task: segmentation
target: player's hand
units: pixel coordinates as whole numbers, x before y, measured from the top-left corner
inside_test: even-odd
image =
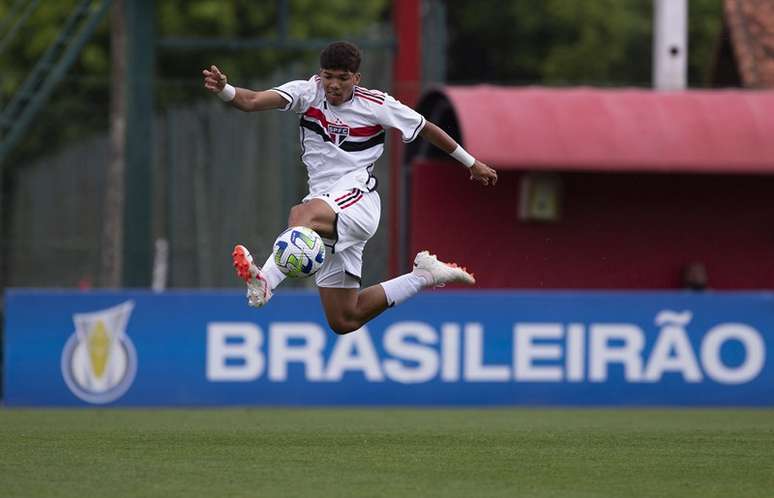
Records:
[[[476,160],[474,164],[470,169],[470,179],[478,182],[485,186],[492,185],[492,186],[496,185],[498,177],[496,171],[480,161]]]
[[[214,64],[208,69],[204,69],[202,73],[204,77],[204,84],[205,88],[213,93],[218,93],[223,90],[227,82],[227,78]]]

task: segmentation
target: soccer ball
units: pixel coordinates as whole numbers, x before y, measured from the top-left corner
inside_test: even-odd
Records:
[[[318,271],[324,262],[325,258],[325,246],[320,236],[314,231],[306,227],[298,226],[289,228],[278,236],[274,244],[273,254],[275,263],[283,273],[290,277],[309,277]]]

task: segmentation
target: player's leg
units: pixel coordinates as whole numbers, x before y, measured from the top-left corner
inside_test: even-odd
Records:
[[[376,232],[380,220],[381,202],[377,192],[365,192],[355,189],[343,192],[335,192],[323,199],[338,214],[334,221],[335,227],[335,238],[327,246],[326,259],[322,267],[316,274],[316,279],[322,304],[330,327],[337,333],[342,334],[354,331],[387,308],[388,304],[383,289],[377,285],[361,290],[360,285],[363,252],[367,242]]]
[[[421,289],[429,287],[441,287],[448,283],[462,283],[471,284],[475,283],[474,277],[464,269],[453,263],[444,263],[426,251],[417,254],[412,271],[403,275],[359,291],[354,287],[360,282],[346,273],[340,277],[339,287],[324,287],[325,282],[318,282],[320,296],[329,326],[338,334],[345,334],[354,331],[389,308],[403,302],[418,293]],[[344,260],[343,267],[349,266],[346,261],[354,256],[348,251],[337,258]],[[344,284],[351,288],[343,288]]]
[[[248,249],[242,245],[237,245],[232,254],[233,264],[239,277],[243,279],[247,286],[247,294],[248,302],[251,306],[260,307],[267,303],[271,297],[273,291],[286,277],[279,269],[274,262],[273,254],[270,254],[263,266],[259,267],[254,264],[253,258]],[[335,238],[335,230],[336,214],[330,206],[320,199],[312,199],[307,202],[295,206],[291,209],[288,221],[288,226],[304,226],[312,229],[325,238]]]
[[[415,260],[413,272],[359,291],[362,266],[362,256],[366,243],[374,234],[378,226],[381,209],[379,195],[375,192],[366,193],[355,190],[351,194],[347,193],[324,198],[338,216],[334,221],[336,236],[335,242],[329,249],[325,262],[316,275],[316,279],[327,320],[334,331],[340,334],[354,331],[389,307],[404,301],[419,292],[423,287],[444,285],[450,282],[462,282],[473,283],[475,279],[464,270],[453,265],[447,265],[425,251],[418,254]]]
[[[288,227],[295,226],[303,226],[311,229],[318,233],[321,237],[331,239],[336,238],[335,226],[336,220],[336,214],[332,208],[325,202],[319,198],[313,198],[310,200],[292,207],[288,219]]]
[[[388,308],[387,300],[383,288],[379,285],[375,285],[362,290],[355,288],[330,288],[320,287],[319,292],[322,303],[330,328],[338,334],[345,334],[356,330]]]

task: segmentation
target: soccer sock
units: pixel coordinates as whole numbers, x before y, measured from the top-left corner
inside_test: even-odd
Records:
[[[401,303],[418,293],[423,287],[427,286],[429,281],[427,276],[415,271],[381,283],[387,300],[388,306],[393,306]]]
[[[272,291],[287,277],[277,266],[274,261],[274,256],[272,253],[262,267],[261,271]]]

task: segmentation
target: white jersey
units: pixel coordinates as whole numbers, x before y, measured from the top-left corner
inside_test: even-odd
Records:
[[[309,197],[325,193],[357,188],[364,191],[374,188],[375,182],[371,175],[374,163],[383,154],[386,128],[394,128],[400,131],[404,142],[411,142],[416,138],[426,122],[423,116],[385,93],[354,86],[352,98],[336,107],[327,102],[320,77],[316,75],[307,80],[292,81],[273,89],[289,102],[283,110],[292,110],[300,115],[300,136],[302,148],[302,160],[307,167],[309,180]]]

